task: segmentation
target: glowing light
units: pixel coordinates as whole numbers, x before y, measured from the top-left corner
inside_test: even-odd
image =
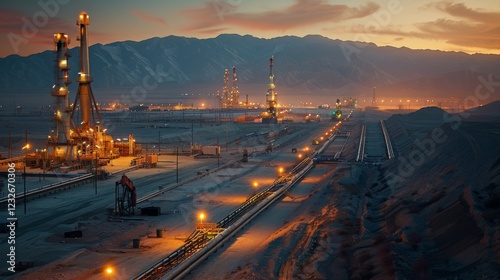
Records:
[[[105,270],[106,274],[109,275],[113,274],[114,271],[112,267],[107,267]]]
[[[199,215],[200,223],[203,223],[203,219],[205,218],[205,214],[204,213],[200,213]]]

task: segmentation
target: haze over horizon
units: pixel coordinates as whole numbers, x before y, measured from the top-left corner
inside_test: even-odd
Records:
[[[68,34],[72,40],[72,48],[77,45],[76,40],[77,28],[74,24],[78,14],[84,10],[91,16],[90,33],[90,43],[106,44],[119,41],[139,41],[155,37],[164,37],[172,35],[201,38],[212,38],[222,34],[231,33],[266,38],[271,38],[290,35],[302,37],[311,34],[317,34],[328,38],[349,41],[360,41],[374,43],[379,46],[405,47],[413,49],[426,49],[472,53],[500,54],[500,26],[497,20],[500,16],[500,4],[485,0],[466,3],[458,1],[422,1],[392,0],[384,3],[371,1],[286,0],[275,1],[271,4],[262,0],[251,1],[229,0],[167,2],[155,1],[141,2],[116,0],[86,4],[74,1],[48,0],[44,1],[3,2],[0,11],[0,58],[15,54],[24,56],[53,49],[52,37],[54,33],[62,32]]]

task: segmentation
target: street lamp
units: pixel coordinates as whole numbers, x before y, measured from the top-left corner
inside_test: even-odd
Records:
[[[114,271],[113,267],[109,266],[107,267],[106,267],[104,271],[106,276],[111,278],[113,276],[114,272]]]
[[[95,194],[97,194],[97,178],[98,174],[97,170],[98,166],[98,149],[101,148],[97,145],[95,145],[95,175],[94,180]]]
[[[176,147],[176,182],[178,185],[179,181],[179,154],[178,147]]]
[[[22,146],[22,150],[27,150],[25,151],[24,162],[23,176],[24,188],[24,198],[23,196],[24,204],[24,214],[28,213],[27,212],[26,197],[27,193],[26,188],[26,172],[27,156],[27,152],[30,147],[29,143],[25,143],[27,144],[23,147]]]
[[[205,214],[204,213],[201,213],[199,214],[200,224],[204,223],[203,222],[204,217],[205,219]]]
[[[253,183],[254,195],[255,195],[257,187],[258,187],[258,182],[254,181]]]

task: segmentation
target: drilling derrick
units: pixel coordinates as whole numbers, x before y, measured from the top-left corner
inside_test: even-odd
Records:
[[[232,107],[238,107],[239,103],[239,90],[237,84],[237,79],[236,68],[234,65],[232,69],[233,71],[233,75],[232,88],[230,98],[231,103]]]
[[[73,124],[72,140],[75,144],[78,159],[83,162],[97,166],[98,162],[98,157],[105,158],[112,157],[114,144],[110,135],[106,135],[106,129],[103,129],[102,121],[99,112],[90,84],[93,80],[90,74],[89,57],[88,26],[90,23],[88,14],[82,12],[79,17],[76,23],[79,29],[79,37],[76,39],[80,41],[79,60],[79,69],[78,76],[76,80],[79,84],[72,110],[71,117]],[[79,113],[79,118],[75,118],[74,114],[78,107]]]
[[[76,23],[79,28],[79,37],[77,38],[80,42],[79,70],[77,80],[79,84],[71,117],[73,118],[77,104],[79,106],[81,121],[80,126],[76,128],[76,132],[81,136],[89,129],[100,124],[101,120],[97,106],[90,84],[93,80],[90,74],[88,43],[87,36],[89,22],[89,15],[85,13],[81,13]]]
[[[230,97],[229,80],[229,70],[227,69],[225,69],[224,76],[224,83],[222,101],[223,99],[222,106],[224,108],[230,108],[231,106]]]
[[[70,42],[68,36],[63,33],[56,33],[53,40],[55,47],[55,82],[51,94],[54,98],[54,116],[55,128],[49,137],[49,146],[53,149],[52,153],[54,158],[62,159],[66,161],[70,159],[71,155],[70,122],[70,109],[68,95],[68,86],[71,82],[67,75],[70,68],[68,64],[68,60],[71,56],[67,49]]]
[[[274,59],[272,56],[270,59],[270,72],[269,77],[270,81],[268,87],[268,89],[266,95],[266,102],[267,110],[264,114],[262,121],[264,123],[277,123],[278,112],[277,111],[277,94],[275,90],[274,77],[273,69]]]

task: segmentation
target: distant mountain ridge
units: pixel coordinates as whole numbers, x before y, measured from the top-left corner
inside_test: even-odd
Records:
[[[330,39],[317,35],[310,35],[303,37],[287,36],[270,39],[263,39],[245,35],[224,34],[211,39],[202,39],[171,36],[160,38],[153,38],[138,42],[129,41],[117,42],[105,45],[97,44],[90,47],[90,62],[91,74],[94,78],[93,87],[105,89],[118,88],[131,88],[143,84],[145,77],[153,77],[159,88],[167,88],[172,85],[207,85],[211,88],[222,88],[224,69],[237,66],[239,84],[262,84],[264,89],[268,82],[268,60],[273,54],[276,60],[275,69],[277,87],[299,88],[311,94],[335,91],[343,93],[360,90],[365,91],[375,86],[379,94],[396,95],[402,91],[415,92],[427,92],[432,95],[440,95],[452,93],[456,96],[468,96],[479,83],[477,77],[492,74],[496,77],[500,77],[500,55],[471,54],[389,47],[379,47],[373,44],[363,44]],[[53,51],[47,51],[25,57],[13,55],[0,59],[0,91],[12,91],[26,89],[51,89],[53,82]],[[72,68],[70,75],[75,88],[75,79],[78,67],[78,47],[71,49],[72,57],[69,62]]]

